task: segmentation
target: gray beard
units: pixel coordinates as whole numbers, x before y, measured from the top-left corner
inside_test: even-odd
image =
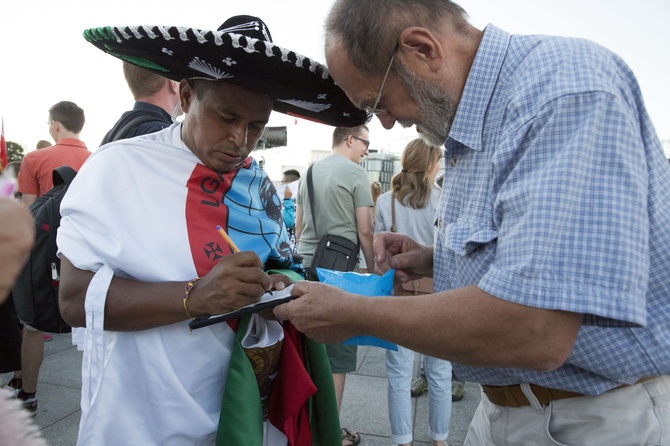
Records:
[[[397,72],[399,80],[417,103],[420,121],[417,125],[417,130],[420,130],[420,137],[429,145],[441,148],[447,139],[456,113],[456,108],[448,95],[436,86],[420,78],[406,68],[403,64],[399,62]],[[399,120],[400,125],[407,127],[412,125],[407,121]]]

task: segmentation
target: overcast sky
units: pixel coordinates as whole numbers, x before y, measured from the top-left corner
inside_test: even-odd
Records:
[[[228,17],[239,14],[258,15],[268,24],[276,44],[323,62],[323,23],[332,0],[260,0],[243,2],[235,1],[117,0],[105,3],[92,0],[70,0],[52,1],[36,0],[29,3],[15,2],[11,14],[6,10],[0,17],[0,52],[2,67],[0,87],[0,116],[4,118],[6,139],[19,143],[31,151],[39,139],[50,139],[46,125],[49,107],[62,100],[74,101],[85,110],[87,120],[81,137],[93,150],[121,113],[132,106],[133,100],[124,81],[119,60],[102,52],[84,40],[81,33],[86,28],[113,25],[171,25],[215,29]],[[616,0],[463,0],[458,3],[468,11],[472,23],[480,29],[491,23],[513,33],[535,33],[585,37],[604,45],[624,58],[638,77],[649,113],[661,139],[670,139],[670,56],[670,0],[640,0],[636,2]],[[370,132],[375,147],[386,147],[392,140],[413,135],[413,130],[386,131],[375,120]],[[329,150],[332,128],[304,122],[305,131],[314,132],[313,144],[324,150]],[[269,125],[287,125],[283,116],[274,114]]]

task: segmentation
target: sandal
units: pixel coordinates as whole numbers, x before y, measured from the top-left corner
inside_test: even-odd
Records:
[[[359,445],[361,440],[360,436],[357,432],[353,432],[353,433],[346,428],[341,428],[343,446],[355,446]]]

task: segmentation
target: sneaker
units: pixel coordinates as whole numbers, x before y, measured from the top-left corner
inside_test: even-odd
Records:
[[[464,382],[462,381],[456,380],[452,380],[451,386],[452,390],[452,401],[454,402],[462,400],[464,396]]]
[[[22,387],[22,379],[20,378],[12,378],[8,383],[3,386],[6,389],[11,391],[15,393],[17,389],[19,391]]]
[[[43,342],[50,341],[53,339],[53,336],[49,334],[43,333]]]
[[[411,385],[411,396],[413,397],[417,397],[423,393],[428,390],[428,384],[426,380],[423,376],[420,376],[420,377],[413,381]]]

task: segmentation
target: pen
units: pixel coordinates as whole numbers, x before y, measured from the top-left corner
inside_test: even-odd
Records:
[[[219,233],[235,253],[239,253],[240,251],[239,249],[228,235],[219,224],[218,226],[217,224],[216,228]],[[272,295],[272,291],[268,290],[267,292],[271,295]]]
[[[219,224],[218,226],[217,224],[216,228],[219,233],[224,239],[230,247],[235,253],[239,253],[240,251],[239,249],[228,235]]]

